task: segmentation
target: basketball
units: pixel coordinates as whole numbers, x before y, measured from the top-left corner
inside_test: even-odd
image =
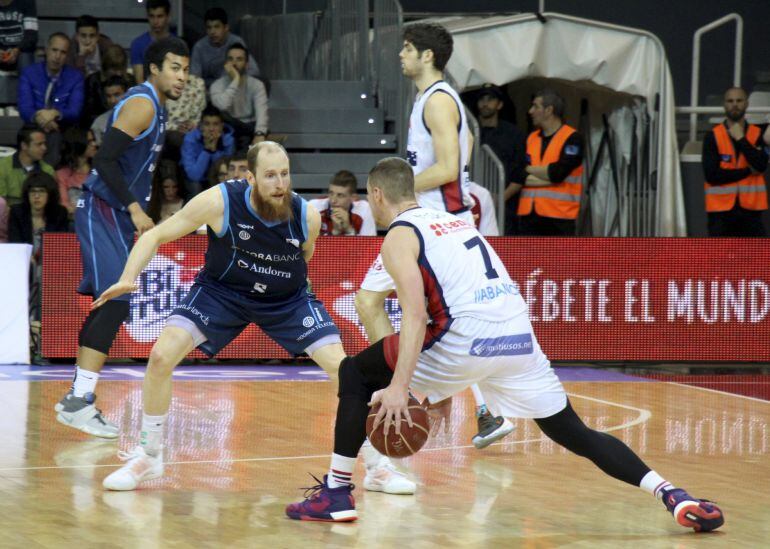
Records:
[[[426,408],[410,395],[408,406],[413,425],[411,428],[403,418],[400,427],[400,434],[396,434],[394,426],[390,427],[387,437],[384,436],[384,422],[380,423],[376,430],[373,430],[374,421],[380,407],[380,403],[375,404],[369,411],[366,427],[367,435],[372,445],[381,453],[387,456],[397,458],[407,457],[419,451],[428,439],[429,433],[429,422]]]

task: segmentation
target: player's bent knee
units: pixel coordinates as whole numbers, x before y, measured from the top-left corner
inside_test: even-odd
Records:
[[[79,346],[93,349],[107,355],[122,323],[128,317],[130,309],[128,301],[110,300],[100,307],[92,311],[83,326],[79,335]]]
[[[339,385],[338,398],[348,397],[363,398],[368,401],[373,391],[368,388],[366,378],[361,370],[354,357],[347,357],[340,363],[339,374]]]

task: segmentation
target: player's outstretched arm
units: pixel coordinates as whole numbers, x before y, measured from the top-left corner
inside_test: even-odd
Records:
[[[460,115],[458,108],[452,97],[445,93],[434,93],[427,101],[424,112],[425,122],[431,133],[436,162],[415,177],[415,192],[422,192],[454,181],[461,176],[460,157],[460,148],[458,130]]]
[[[155,254],[161,244],[173,241],[193,232],[202,225],[208,225],[218,232],[223,222],[224,206],[221,191],[217,185],[201,193],[195,197],[179,211],[170,218],[142,235],[138,240],[129,255],[126,265],[119,281],[103,292],[101,296],[93,302],[92,309],[100,306],[107,301],[136,289],[136,279]]]
[[[306,219],[308,230],[307,239],[303,245],[303,257],[308,264],[313,255],[316,241],[320,233],[321,217],[318,211],[309,201],[306,208]]]
[[[399,342],[398,359],[390,385],[385,389],[375,392],[372,397],[372,404],[381,401],[382,405],[375,421],[375,427],[382,419],[385,423],[385,432],[388,433],[390,423],[395,423],[396,432],[400,434],[400,420],[403,415],[411,427],[411,420],[408,410],[408,390],[424,340],[427,320],[424,292],[421,273],[418,265],[419,249],[419,240],[411,227],[397,226],[390,229],[380,250],[385,268],[394,280],[402,311],[402,318]]]

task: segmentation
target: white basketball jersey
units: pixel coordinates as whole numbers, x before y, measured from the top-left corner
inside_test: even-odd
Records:
[[[442,79],[433,84],[417,97],[411,113],[407,143],[407,159],[416,175],[428,168],[436,163],[432,137],[425,123],[424,114],[425,104],[434,93],[447,93],[455,102],[459,111],[460,121],[458,132],[460,151],[460,160],[456,179],[439,187],[422,192],[415,193],[418,203],[423,207],[446,211],[453,213],[460,212],[472,206],[473,202],[469,192],[467,179],[465,175],[469,161],[468,125],[463,104],[455,90]]]
[[[470,317],[493,322],[509,320],[527,311],[526,304],[499,257],[489,244],[474,226],[447,212],[419,207],[405,211],[395,218],[390,227],[402,225],[413,227],[421,241],[419,264],[423,279],[429,314],[434,322],[460,317]]]

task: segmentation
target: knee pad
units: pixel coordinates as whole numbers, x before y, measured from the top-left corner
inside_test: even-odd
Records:
[[[117,333],[124,320],[129,316],[129,301],[122,301],[111,300],[95,310],[91,311],[82,328],[79,335],[79,345],[95,350],[104,354],[108,354]]]

